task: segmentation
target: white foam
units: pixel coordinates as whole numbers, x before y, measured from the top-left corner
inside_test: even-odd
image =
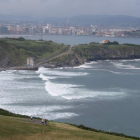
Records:
[[[121,62],[136,62],[140,61],[140,59],[130,59],[126,60],[118,60]]]
[[[95,91],[81,91],[79,96],[79,93],[78,95],[74,94],[70,95],[66,95],[62,96],[64,98],[68,100],[79,99],[77,100],[81,99],[88,98],[92,98],[107,99],[111,99],[109,98],[113,99],[112,98],[114,99],[121,98],[125,96],[125,93],[123,92],[109,92]]]
[[[109,98],[113,97],[117,98],[121,97],[125,95],[125,93],[121,91],[122,92],[109,92],[95,91],[91,91],[87,89],[82,85],[78,85],[66,84],[54,83],[50,81],[47,77],[42,74],[42,79],[48,81],[44,84],[46,84],[45,88],[48,93],[49,94],[54,97],[61,97],[68,100],[78,99],[91,98],[91,97],[94,98],[96,97],[101,98]]]
[[[61,71],[58,69],[50,69],[41,67],[40,69],[39,67],[39,69],[36,73],[42,74],[41,73],[54,76],[75,76],[88,75],[88,73],[84,72],[71,72],[65,71]]]
[[[98,62],[93,61],[93,62],[82,64],[84,65],[77,66],[73,68],[77,68],[75,69],[80,68],[86,69],[93,68],[93,64],[97,64]]]
[[[123,63],[113,62],[111,62],[113,65],[120,69],[128,69],[139,70],[140,68],[130,65],[123,65]]]
[[[36,117],[43,117],[51,120],[69,118],[78,116],[78,114],[72,112],[64,111],[62,114],[62,110],[66,110],[69,109],[73,108],[73,106],[69,106],[57,105],[51,106],[41,105],[43,101],[44,102],[49,101],[50,103],[50,98],[52,101],[52,97],[45,93],[44,92],[43,87],[45,86],[39,81],[40,82],[35,81],[37,82],[27,81],[29,82],[24,81],[20,82],[19,79],[19,78],[24,79],[30,77],[35,78],[39,75],[32,72],[28,72],[26,75],[26,71],[18,71],[20,72],[12,71],[8,71],[4,72],[0,72],[0,108],[2,108],[14,113],[25,115],[33,115]],[[38,76],[47,82],[51,79],[54,79],[58,77],[54,76],[45,76],[42,74],[41,74]],[[19,104],[25,104],[25,103],[29,104],[33,104],[33,106],[22,106]],[[38,104],[40,105],[35,105],[35,103]]]
[[[59,77],[51,76],[45,76],[42,74],[40,74],[39,77],[43,79],[42,80],[48,81],[48,79],[55,79]]]
[[[73,94],[75,90],[76,90],[80,87],[84,87],[80,85],[79,86],[77,85],[67,84],[63,84],[53,83],[49,81],[47,83],[46,81],[46,85],[45,88],[48,93],[52,96],[57,96],[55,97],[59,96],[63,97],[61,96],[66,95]]]
[[[78,114],[70,112],[58,112],[60,111],[66,109],[70,109],[74,107],[68,106],[58,106],[60,105],[56,106],[12,106],[12,107],[8,105],[2,106],[4,105],[0,105],[0,108],[2,108],[14,113],[18,114],[31,116],[32,115],[36,117],[46,118],[50,120],[62,119],[67,118],[75,117],[79,116]],[[57,112],[55,112],[56,110]]]
[[[102,69],[101,72],[102,70],[105,71],[115,74],[120,75],[140,75],[137,73],[133,73],[123,72],[119,72],[108,70],[106,70]],[[99,68],[98,70],[100,70]]]

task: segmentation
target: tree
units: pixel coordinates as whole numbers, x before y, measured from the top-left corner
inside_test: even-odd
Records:
[[[21,41],[25,41],[25,38],[21,37],[19,37],[18,40]]]

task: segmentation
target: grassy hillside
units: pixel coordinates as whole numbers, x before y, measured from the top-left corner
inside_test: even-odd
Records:
[[[113,59],[127,59],[136,58],[140,58],[140,45],[128,44],[118,44],[111,42],[113,43],[104,44],[94,43],[86,44],[82,44],[77,46],[73,48],[74,53],[78,55],[78,56],[82,58],[90,61],[92,60],[96,60]]]
[[[118,44],[118,42],[114,41],[115,42],[110,42],[107,44],[101,44],[93,42],[89,44],[80,44],[76,46],[73,46],[70,53],[62,57],[58,58],[52,61],[55,62],[62,63],[62,65],[70,66],[74,66],[82,64],[87,61],[105,60],[110,59],[110,60],[125,59],[135,59],[140,58],[140,45],[130,44]]]
[[[100,131],[82,126],[83,125],[77,126],[66,124],[55,122],[48,122],[48,125],[43,125],[41,124],[41,120],[35,119],[35,122],[33,123],[28,116],[24,116],[11,113],[7,111],[0,109],[0,140],[76,140],[74,139],[81,140],[126,140],[132,140],[132,138],[135,139],[139,140],[140,138],[132,137],[129,138],[129,137],[122,134],[112,133],[110,133],[110,134],[106,132]],[[85,129],[87,130],[82,130]],[[121,136],[116,136],[119,135]]]
[[[3,140],[76,140],[74,139],[81,140],[119,140],[132,140],[128,138],[119,137],[105,134],[93,132],[85,130],[80,129],[76,127],[66,124],[59,123],[55,122],[49,122],[48,125],[42,125],[40,120],[40,124],[37,124],[30,121],[30,119],[26,119],[13,117],[0,116],[0,139]],[[35,121],[37,121],[36,119]]]
[[[47,64],[51,57],[50,63],[58,64],[60,66],[74,66],[82,64],[86,61],[104,60],[109,59],[113,60],[116,59],[133,59],[140,58],[140,45],[128,44],[119,44],[116,42],[111,42],[107,44],[102,44],[91,42],[93,43],[87,44],[82,44],[75,46],[73,46],[71,50],[70,46],[69,46],[62,44],[55,43],[51,41],[40,41],[26,40],[23,38],[16,39],[4,38],[5,39],[0,39],[0,67],[2,67],[2,63],[5,59],[4,64],[7,66],[22,66],[26,64],[27,57],[35,57],[37,63],[41,64],[46,62],[47,59]],[[59,55],[63,53],[65,54],[63,55]],[[68,52],[66,53],[63,52]],[[58,57],[55,56],[60,56]],[[7,64],[5,63],[8,62]]]
[[[0,62],[6,58],[8,58],[10,61],[8,65],[11,66],[15,66],[22,65],[26,64],[27,57],[35,57],[36,59],[37,60],[45,58],[58,53],[63,52],[67,50],[68,50],[68,46],[66,46],[63,44],[58,44],[51,41],[41,41],[25,40],[22,38],[17,39],[3,38],[5,39],[0,39]]]

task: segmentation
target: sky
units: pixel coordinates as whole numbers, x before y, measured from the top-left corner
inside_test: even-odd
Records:
[[[0,0],[0,14],[13,15],[28,15],[39,16],[58,17],[71,17],[79,15],[129,15],[131,16],[140,17],[140,0]]]

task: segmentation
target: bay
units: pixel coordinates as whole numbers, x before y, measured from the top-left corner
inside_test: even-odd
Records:
[[[24,37],[26,39],[36,40],[40,40],[41,38],[44,40],[51,40],[55,42],[60,43],[72,45],[84,44],[87,43],[87,44],[91,42],[100,42],[105,39],[107,39],[111,41],[117,41],[121,44],[127,43],[134,44],[140,44],[140,38],[124,38],[108,37],[101,37],[85,36],[79,36],[63,35],[42,35],[42,38],[41,36],[41,35],[0,35],[0,38],[9,37],[16,38],[20,37]]]
[[[50,120],[75,124],[82,124],[86,126],[107,131],[122,133],[133,136],[137,136],[140,137],[140,118],[139,120],[140,112],[139,113],[140,108],[140,59],[134,60],[100,61],[88,63],[75,68],[55,69],[40,68],[38,71],[6,71],[0,72],[0,108],[8,110],[14,113],[17,113],[25,115],[33,115],[37,117],[46,118]]]

